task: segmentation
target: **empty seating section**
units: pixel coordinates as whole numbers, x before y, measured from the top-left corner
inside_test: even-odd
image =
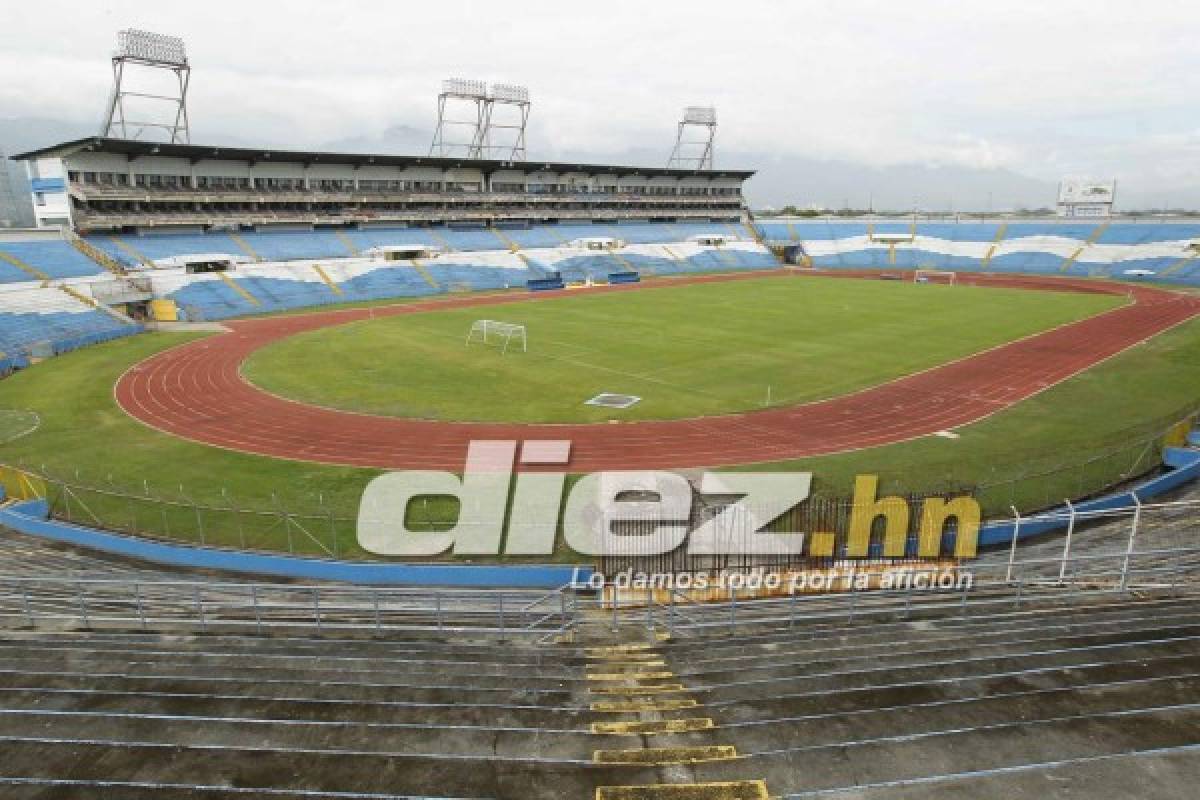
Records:
[[[361,252],[376,247],[395,246],[415,246],[435,248],[442,246],[427,230],[418,228],[381,228],[366,228],[359,230],[346,230],[346,235]]]
[[[557,226],[536,226],[528,228],[509,228],[503,227],[499,229],[504,236],[522,248],[546,248],[557,247],[564,241],[556,231]]]
[[[100,274],[105,272],[104,268],[84,255],[67,242],[59,239],[28,241],[0,241],[0,254],[15,259],[52,279],[75,278]],[[38,279],[29,273],[0,258],[0,282],[22,282]]]
[[[368,228],[340,231],[205,232],[89,235],[88,243],[139,274],[139,289],[155,297],[174,300],[184,320],[204,321],[337,303],[423,296],[462,291],[490,291],[526,287],[529,281],[557,277],[565,283],[605,283],[614,272],[657,276],[776,267],[776,257],[727,222],[674,224],[585,224],[492,228]],[[28,269],[0,259],[0,284],[12,283],[11,291],[0,291],[0,375],[25,365],[29,354],[50,355],[139,329],[54,287],[37,288],[38,270],[54,278],[108,275],[106,271],[63,240],[0,242],[0,249]],[[228,255],[241,262],[230,272],[190,274],[179,268],[154,267],[150,263],[180,255]],[[419,246],[439,251],[426,259],[387,261],[362,255],[374,247]],[[628,244],[613,251],[598,251],[569,246],[569,241],[598,236],[619,238]],[[719,248],[698,245],[689,238],[715,232],[731,239]]]
[[[464,265],[434,262],[425,266],[426,271],[440,284],[451,290],[494,290],[521,286],[533,276],[528,270],[518,269],[491,268],[477,265]]]
[[[612,622],[580,612],[542,612],[551,602],[588,609],[588,598],[512,590],[506,606],[518,629],[535,614],[550,619],[545,631],[570,616],[570,636],[541,641],[488,630],[497,598],[484,592],[370,590],[365,587],[225,582],[138,565],[139,571],[61,549],[39,553],[0,532],[6,555],[16,554],[22,590],[0,594],[0,732],[6,744],[0,779],[4,798],[368,798],[635,798],[681,800],[704,798],[999,798],[1022,797],[1179,798],[1194,796],[1200,681],[1200,601],[1188,580],[1177,592],[998,591],[964,604],[955,592],[916,593],[916,598],[858,593],[853,615],[843,597],[800,596],[794,627],[777,605],[748,600],[737,607],[737,624],[724,603],[687,608],[697,628],[659,639],[638,608]],[[110,603],[81,602],[80,576],[108,577]],[[149,625],[141,630],[129,609],[137,581],[147,587]],[[253,616],[246,615],[246,594],[256,597]]]
[[[260,303],[261,308],[265,310],[282,310],[340,302],[342,298],[333,293],[325,283],[315,276],[310,280],[249,275],[238,278],[237,283]]]
[[[155,279],[155,294],[173,300],[184,317],[192,321],[215,320],[258,312],[260,308],[216,275],[180,275],[171,277],[176,280]]]
[[[786,221],[772,220],[755,223],[766,242],[785,246],[799,244],[808,260],[817,268],[915,269],[923,268],[1145,279],[1184,284],[1200,284],[1200,224],[1157,222],[1101,222],[1056,221],[996,223],[962,222],[882,222],[866,223],[807,218]]]
[[[452,228],[436,231],[456,250],[478,251],[483,250],[495,250],[504,246],[503,242],[492,230],[483,227],[473,228]]]
[[[152,261],[181,255],[220,254],[238,257],[246,256],[245,252],[225,232],[208,232],[210,233],[182,234],[121,235],[113,237],[101,236],[85,236],[88,242],[128,267],[137,267],[141,266],[132,253]]]
[[[27,272],[1,259],[0,260],[0,284],[5,283],[16,283],[34,280],[36,279]]]
[[[186,318],[194,321],[223,319],[227,317],[342,302],[425,296],[447,292],[493,290],[527,287],[528,282],[558,275],[565,284],[605,283],[611,273],[634,271],[656,276],[750,269],[768,269],[778,265],[773,255],[755,242],[730,242],[720,248],[703,247],[691,242],[634,245],[611,252],[594,252],[562,246],[524,251],[454,252],[427,259],[387,261],[365,259],[320,261],[320,267],[329,284],[311,264],[244,265],[223,277],[209,274],[187,275],[161,272],[153,275],[154,294],[174,299]],[[386,240],[390,232],[372,231],[368,240],[364,235],[357,243]],[[494,237],[491,231],[476,231]]]
[[[55,288],[39,288],[4,289],[0,294],[0,360],[9,360],[7,368],[0,363],[0,372],[25,366],[29,357],[49,357],[92,344],[136,333],[141,327],[121,320],[102,310],[96,309]]]
[[[700,234],[731,234],[730,222],[690,223],[556,224],[525,227],[503,226],[495,230],[484,227],[365,227],[361,229],[272,230],[240,231],[235,238],[220,230],[200,233],[88,234],[85,241],[120,263],[130,268],[140,267],[142,258],[150,261],[182,255],[219,254],[254,257],[264,261],[279,261],[342,258],[354,255],[347,246],[347,241],[360,252],[374,247],[411,245],[459,251],[487,251],[508,249],[510,241],[521,248],[553,248],[583,237],[615,237],[632,244],[678,242]],[[63,240],[0,243],[0,252],[7,252],[53,277],[76,277],[103,273],[103,269]],[[30,280],[30,275],[0,262],[0,282]]]
[[[279,261],[346,257],[350,255],[346,247],[332,231],[274,231],[270,232],[243,232],[238,237],[247,243],[255,256],[267,261]]]
[[[393,297],[415,297],[439,294],[444,290],[439,286],[431,286],[414,267],[392,266],[361,272],[339,284],[345,294],[346,299],[355,300],[383,299]]]

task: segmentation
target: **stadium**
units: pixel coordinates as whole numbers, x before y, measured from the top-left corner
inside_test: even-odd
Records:
[[[524,87],[451,79],[442,84],[434,143],[424,155],[192,144],[187,113],[188,58],[179,39],[127,29],[112,59],[114,83],[102,132],[11,154],[28,174],[34,226],[0,229],[0,674],[0,796],[18,798],[536,798],[707,800],[782,797],[1189,797],[1200,770],[1198,687],[1200,555],[1200,220],[1114,213],[1115,183],[1063,183],[1056,213],[781,214],[751,211],[744,187],[756,171],[714,167],[715,109],[687,107],[667,167],[529,160],[525,140],[531,100]],[[124,108],[132,68],[158,69],[179,81],[157,141]],[[375,506],[373,488],[399,474],[424,476],[397,506]],[[756,505],[758,485],[795,489],[792,502]],[[685,493],[671,527],[658,515],[672,486]],[[707,550],[680,544],[683,535],[722,543]]]

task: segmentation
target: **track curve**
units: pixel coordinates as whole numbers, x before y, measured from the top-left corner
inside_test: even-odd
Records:
[[[383,307],[321,311],[302,315],[240,320],[226,323],[231,331],[166,350],[131,367],[115,385],[115,399],[127,413],[153,428],[196,442],[266,456],[339,465],[399,469],[461,469],[469,441],[477,439],[567,439],[572,442],[571,471],[717,466],[774,461],[848,451],[903,441],[971,423],[1014,404],[1140,342],[1200,314],[1200,298],[1153,288],[1084,280],[988,275],[960,276],[959,281],[982,285],[1126,294],[1132,302],[1113,310],[855,393],[796,406],[705,418],[604,424],[523,424],[444,422],[373,416],[306,405],[268,394],[242,379],[239,366],[251,352],[269,343],[298,333],[369,318],[474,306],[551,301],[557,293],[472,296]],[[763,272],[684,279],[692,283],[763,277]],[[645,291],[682,282],[598,288],[592,291]]]

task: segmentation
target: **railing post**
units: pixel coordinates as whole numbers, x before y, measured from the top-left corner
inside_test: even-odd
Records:
[[[256,627],[256,633],[261,634],[262,625],[261,616],[258,598],[258,588],[256,584],[251,584],[251,593],[252,605]]]
[[[313,586],[313,598],[315,621],[317,633],[320,634],[322,630],[322,624],[320,602],[319,587]]]
[[[82,623],[84,628],[90,628],[90,619],[84,591],[82,583],[77,583],[77,596],[79,609]]]
[[[1139,527],[1142,508],[1142,504],[1136,492],[1131,492],[1135,505],[1135,509],[1133,517],[1128,541],[1126,551],[1124,556],[1120,581],[1120,590],[1125,591],[1128,585],[1128,576],[1132,554],[1134,553],[1135,542]]]
[[[140,582],[134,582],[135,601],[140,624],[140,626],[144,631],[147,627],[147,624],[145,616],[144,609],[140,587]]]
[[[729,592],[730,606],[729,627],[731,636],[735,630],[736,624],[737,592],[736,588],[731,586]]]
[[[194,502],[189,500],[192,504],[196,516],[199,536],[201,546],[206,546],[206,535],[204,527],[202,513],[199,505]]]
[[[28,594],[28,587],[22,582],[21,589],[23,609],[29,625],[31,627],[35,627],[35,623],[31,605]]]
[[[194,584],[194,600],[202,631],[207,631],[207,621],[204,613],[201,590],[199,584]]]
[[[504,595],[502,591],[498,595],[498,609],[500,629],[500,633],[502,638],[504,637],[506,630]]]
[[[440,592],[435,592],[434,598],[435,600],[435,609],[437,625],[439,632],[443,630],[444,623],[443,616],[442,600]]]
[[[1076,519],[1076,512],[1074,506],[1069,499],[1064,500],[1069,512],[1069,519],[1060,566],[1058,582],[1061,586],[1065,581],[1065,575],[1071,548],[1072,540]]]
[[[125,495],[128,502],[130,517],[130,529],[132,533],[136,534],[138,533],[137,518],[137,508],[133,494]]]
[[[1015,506],[1010,506],[1014,516],[1013,531],[1006,574],[1006,585],[1012,582],[1017,545],[1022,518]]]
[[[669,639],[674,639],[675,594],[675,589],[672,587],[669,592],[668,597],[668,607],[666,612],[667,616],[667,631]]]

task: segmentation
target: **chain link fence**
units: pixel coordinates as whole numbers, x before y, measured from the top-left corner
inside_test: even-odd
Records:
[[[9,497],[44,496],[55,519],[141,536],[242,550],[259,550],[334,559],[368,556],[357,544],[357,497],[328,498],[323,495],[297,497],[271,492],[268,499],[245,500],[227,487],[211,486],[195,494],[184,486],[165,488],[146,480],[134,488],[108,477],[98,480],[75,471],[67,475],[41,465],[16,464],[4,469]],[[1200,413],[1200,405],[1194,405],[1092,442],[1083,456],[1060,456],[1037,449],[1007,452],[997,465],[969,462],[970,456],[943,463],[917,462],[880,469],[879,493],[913,497],[972,493],[980,502],[985,518],[1010,518],[1013,507],[1026,514],[1098,494],[1161,469],[1163,446],[1182,445]],[[459,505],[441,498],[420,498],[409,508],[407,521],[412,529],[447,530],[456,523]],[[846,486],[830,485],[818,471],[811,502],[842,507],[851,502]]]

